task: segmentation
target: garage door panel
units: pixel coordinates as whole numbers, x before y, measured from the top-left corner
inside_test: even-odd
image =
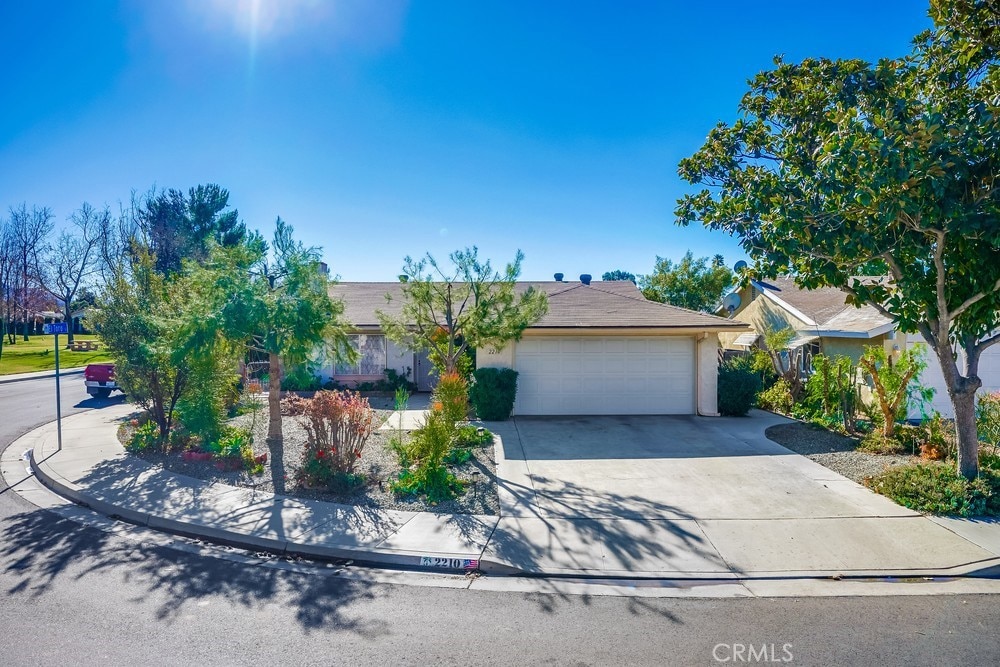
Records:
[[[694,340],[688,337],[559,337],[539,341],[528,339],[518,344],[515,355],[519,379],[516,414],[691,414],[694,410]]]

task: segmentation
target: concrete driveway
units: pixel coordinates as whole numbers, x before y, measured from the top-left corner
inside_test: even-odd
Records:
[[[517,438],[504,439],[505,471],[518,492],[505,494],[503,513],[512,516],[733,519],[811,518],[822,517],[909,516],[915,514],[824,467],[786,449],[764,437],[765,427],[788,420],[759,411],[753,418],[704,418],[684,416],[650,416],[539,418],[519,418],[513,423]]]
[[[808,573],[872,575],[889,571],[906,573],[976,571],[995,567],[1000,553],[1000,533],[996,527],[973,526],[977,532],[923,517],[804,457],[787,450],[763,436],[768,426],[789,421],[761,411],[748,418],[655,417],[523,418],[489,426],[499,437],[498,468],[501,518],[484,555],[526,571],[565,572],[598,571],[610,576],[629,571],[658,576],[769,577]]]

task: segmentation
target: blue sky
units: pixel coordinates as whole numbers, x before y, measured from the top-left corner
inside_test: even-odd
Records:
[[[675,174],[678,161],[698,148],[714,122],[733,119],[747,80],[780,53],[791,61],[813,56],[866,58],[903,55],[912,36],[930,25],[924,1],[761,2],[417,2],[350,0],[89,0],[85,2],[3,2],[0,10],[0,207],[24,202],[51,207],[60,223],[84,201],[115,206],[132,191],[215,182],[229,189],[243,220],[266,233],[280,214],[307,243],[321,245],[332,270],[346,280],[394,280],[405,255],[437,254],[474,244],[498,264],[524,250],[523,278],[548,279],[555,270],[571,276],[620,268],[639,274],[650,271],[656,255],[677,259],[690,247],[697,256],[723,253],[730,265],[742,256],[734,239],[698,228],[681,229],[673,224],[674,201],[688,189]]]

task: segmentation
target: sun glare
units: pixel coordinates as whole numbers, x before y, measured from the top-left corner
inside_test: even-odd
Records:
[[[319,19],[330,10],[333,3],[320,0],[207,0],[191,2],[192,9],[203,14],[213,23],[228,23],[229,27],[253,40],[286,35]]]

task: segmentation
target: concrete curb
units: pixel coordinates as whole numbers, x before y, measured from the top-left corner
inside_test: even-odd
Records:
[[[48,471],[30,450],[30,466],[37,479],[54,492],[80,505],[110,517],[148,528],[177,535],[196,538],[253,551],[264,551],[278,555],[337,561],[348,560],[363,564],[439,572],[464,573],[460,568],[429,568],[419,565],[422,557],[463,560],[468,554],[398,550],[391,551],[368,548],[336,547],[312,545],[289,540],[275,540],[167,518],[104,501],[88,495],[78,486]],[[923,578],[928,579],[966,577],[974,579],[1000,579],[1000,557],[943,569],[882,570],[778,571],[739,573],[665,571],[661,572],[596,572],[564,569],[541,572],[529,572],[498,559],[484,558],[481,551],[478,570],[491,575],[589,580],[608,580],[623,579],[638,580],[717,581],[741,582],[762,581],[872,579],[886,580]]]
[[[680,563],[677,569],[652,568],[640,571],[549,566],[524,567],[495,545],[505,540],[499,530],[503,517],[470,516],[476,538],[462,528],[463,539],[447,543],[427,532],[422,522],[429,518],[450,523],[458,518],[430,513],[409,513],[404,517],[387,515],[384,519],[389,526],[382,532],[369,533],[364,544],[351,544],[353,532],[324,528],[318,538],[311,531],[326,523],[320,523],[307,530],[261,531],[251,528],[251,533],[243,530],[250,523],[226,522],[207,514],[163,511],[161,505],[147,505],[141,509],[131,505],[131,494],[106,495],[102,490],[75,483],[76,477],[51,457],[57,456],[50,433],[48,439],[43,430],[52,424],[31,431],[10,445],[29,452],[29,466],[39,484],[77,504],[113,518],[147,528],[251,550],[287,555],[442,573],[463,573],[462,561],[476,560],[480,571],[495,575],[514,575],[519,577],[603,581],[620,579],[638,581],[663,580],[748,582],[810,580],[910,580],[918,578],[942,579],[951,578],[1000,579],[1000,555],[986,549],[987,556],[939,563],[942,567],[916,567],[904,569],[907,563],[899,561],[894,569],[800,569],[776,570],[772,568],[745,570],[726,562],[727,570],[705,570],[696,562]],[[301,505],[294,497],[266,494],[258,503]],[[118,457],[125,453],[112,435],[99,455]],[[142,479],[156,467],[138,461],[132,475]],[[201,481],[165,471],[177,477],[177,486],[192,485]],[[328,503],[323,512],[355,511],[347,506]],[[219,484],[224,493],[246,490]],[[438,545],[462,552],[432,551]],[[108,424],[123,417],[100,417]],[[416,540],[391,538],[405,535]]]
[[[459,567],[430,567],[421,565],[422,558],[456,561],[469,560],[469,554],[404,550],[383,550],[367,547],[324,546],[301,543],[294,540],[279,540],[253,536],[220,528],[181,521],[105,501],[87,494],[81,487],[48,470],[43,461],[36,460],[35,451],[31,448],[29,455],[30,467],[35,476],[45,487],[77,504],[113,518],[144,527],[181,536],[196,538],[253,551],[264,551],[282,556],[295,556],[334,561],[352,561],[356,563],[446,573],[462,574],[469,570]],[[492,574],[525,575],[522,571],[503,564],[482,560],[482,549],[475,560],[479,562],[478,570]]]
[[[4,384],[38,379],[51,378],[55,378],[55,370],[50,371],[44,371],[36,373],[20,374],[15,374],[11,376],[0,376],[0,384]],[[60,369],[59,377],[70,375],[76,375],[84,373],[85,367],[73,367],[68,369]]]

